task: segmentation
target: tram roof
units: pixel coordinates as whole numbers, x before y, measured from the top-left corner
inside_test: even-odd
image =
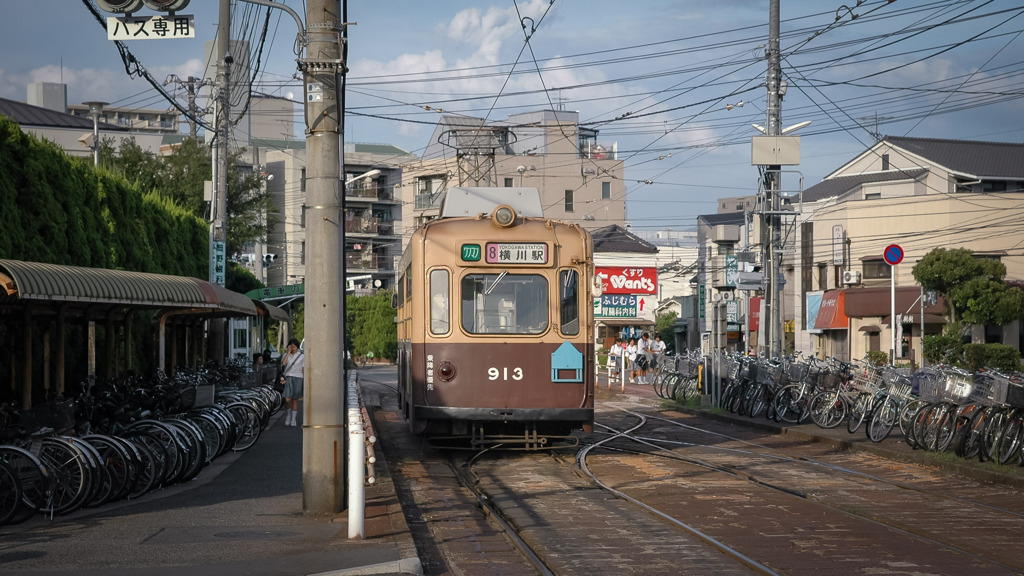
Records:
[[[543,209],[538,188],[529,187],[452,187],[447,190],[441,210],[441,218],[473,216],[480,214],[490,214],[494,209],[503,204],[511,206],[519,216],[534,217],[539,218],[543,217]]]
[[[0,303],[33,302],[71,303],[84,307],[100,305],[142,308],[190,308],[205,313],[225,315],[257,315],[256,305],[249,298],[220,286],[195,278],[119,270],[104,269],[0,259]]]

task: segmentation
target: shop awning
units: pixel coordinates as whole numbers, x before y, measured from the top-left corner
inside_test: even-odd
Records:
[[[655,325],[655,322],[651,320],[639,319],[631,318],[633,319],[626,319],[620,318],[610,319],[596,318],[596,322],[600,323],[606,326],[651,326]]]
[[[924,324],[945,324],[946,320],[942,315],[936,314],[931,314],[926,312],[924,315]],[[902,317],[902,324],[920,324],[921,314],[904,314]],[[887,315],[883,318],[882,323],[887,326],[891,326],[891,315]]]
[[[815,322],[815,328],[823,330],[849,329],[849,319],[845,311],[845,290],[831,290],[825,292],[822,297],[821,304]]]
[[[892,289],[889,285],[882,287],[870,287],[850,288],[845,290],[845,313],[851,317],[866,318],[887,316],[891,313],[892,305]],[[918,299],[921,294],[921,287],[914,285],[909,286],[897,286],[895,290],[895,307],[897,312],[910,311],[918,314],[920,310],[920,303]],[[935,305],[925,307],[925,314],[942,315],[947,307],[944,299],[940,294]]]
[[[881,331],[880,327],[876,325],[864,325],[859,328],[859,332],[872,333],[880,333]]]

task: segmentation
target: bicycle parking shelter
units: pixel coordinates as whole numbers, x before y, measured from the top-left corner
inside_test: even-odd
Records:
[[[31,408],[34,388],[33,371],[41,373],[44,391],[63,395],[66,387],[66,359],[69,347],[82,344],[69,342],[72,329],[78,325],[86,331],[87,376],[96,377],[96,322],[103,325],[106,377],[113,377],[128,369],[133,352],[131,338],[133,311],[155,310],[156,334],[156,368],[167,371],[181,362],[194,365],[204,357],[205,324],[209,319],[240,317],[287,321],[289,316],[281,309],[200,279],[159,274],[0,259],[0,323],[21,345],[8,341],[8,372],[11,391],[17,396],[19,380],[21,385],[21,405],[26,409]],[[34,345],[42,342],[42,361],[34,360]]]

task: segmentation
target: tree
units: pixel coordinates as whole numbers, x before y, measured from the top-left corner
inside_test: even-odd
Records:
[[[133,138],[124,138],[115,152],[111,137],[101,141],[100,154],[101,165],[112,171],[123,174],[144,192],[153,191],[201,218],[208,220],[211,212],[204,195],[204,182],[212,180],[212,159],[209,147],[196,139],[186,138],[166,156],[158,156],[141,148]],[[244,164],[239,161],[246,149],[240,149],[230,154],[227,164],[227,227],[226,250],[228,255],[241,253],[246,246],[258,241],[265,241],[269,230],[277,221],[269,193],[266,189],[262,175],[243,168]]]
[[[655,326],[655,333],[659,335],[666,346],[666,352],[674,352],[675,346],[675,330],[674,326],[677,314],[673,311],[661,314],[656,317]]]
[[[358,296],[350,295],[346,297],[346,349],[352,352],[353,357],[363,356],[372,351],[375,357],[393,360],[397,357],[397,329],[394,320],[395,312],[391,305],[392,291],[383,290],[367,296]]]
[[[246,246],[258,241],[265,242],[270,229],[277,221],[270,195],[265,185],[264,177],[260,173],[253,171],[242,171],[238,159],[245,149],[241,149],[230,155],[228,164],[227,213],[227,227],[226,250],[227,254],[237,254],[243,252]]]
[[[969,250],[961,248],[955,249],[936,248],[927,254],[913,269],[914,278],[926,289],[942,292],[946,297],[949,307],[950,322],[944,327],[943,334],[925,336],[923,342],[925,359],[934,362],[945,362],[974,367],[979,358],[996,357],[996,352],[972,352],[972,358],[966,358],[963,337],[970,325],[1004,325],[1024,317],[1024,290],[1005,284],[1006,266],[997,260],[976,256]]]
[[[921,286],[927,290],[935,290],[944,294],[950,306],[951,319],[955,321],[968,311],[976,318],[984,320],[980,322],[967,320],[972,323],[984,324],[996,314],[990,308],[998,303],[999,297],[990,297],[989,293],[997,289],[997,285],[1004,285],[1003,280],[1006,274],[1005,265],[995,259],[975,257],[971,250],[960,248],[954,249],[936,248],[931,251],[915,265],[912,271],[914,277]]]

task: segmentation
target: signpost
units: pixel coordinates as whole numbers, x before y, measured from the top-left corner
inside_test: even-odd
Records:
[[[195,38],[195,28],[194,15],[156,15],[152,16],[143,16],[107,17],[107,24],[108,40],[118,40],[122,41],[146,39],[172,39]]]
[[[896,321],[897,323],[895,300],[896,267],[902,260],[904,256],[904,251],[898,244],[891,244],[884,249],[883,256],[885,262],[889,264],[891,268],[891,301],[890,328],[892,345],[890,356],[890,364],[894,366],[896,357],[897,345],[897,334]]]

